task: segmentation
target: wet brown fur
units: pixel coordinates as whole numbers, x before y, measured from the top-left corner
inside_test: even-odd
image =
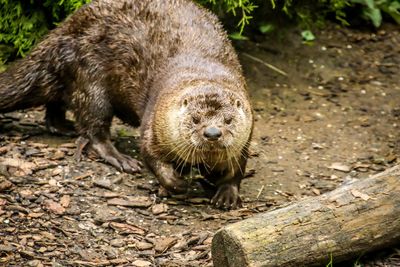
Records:
[[[210,109],[204,116],[206,120],[218,114],[222,108],[220,100],[229,99],[233,106],[237,98],[241,101],[251,128],[253,118],[240,65],[233,49],[217,18],[209,12],[189,1],[183,0],[149,0],[133,1],[95,0],[77,11],[39,43],[27,57],[15,63],[5,72],[0,75],[0,113],[42,105],[46,105],[46,123],[51,132],[65,132],[65,109],[69,109],[74,113],[76,129],[82,140],[89,142],[94,150],[109,163],[124,171],[132,173],[140,170],[140,163],[118,152],[110,142],[110,128],[112,117],[116,116],[135,127],[141,126],[142,136],[141,150],[145,162],[155,174],[163,186],[172,191],[180,191],[183,183],[176,171],[176,157],[167,156],[173,148],[164,145],[170,137],[162,132],[171,124],[165,116],[170,104],[181,100],[181,92],[190,86],[196,89],[188,95],[190,101],[202,103],[201,109]],[[252,129],[246,129],[241,141],[235,166],[228,166],[228,161],[218,160],[219,153],[209,149],[209,165],[215,161],[214,171],[206,170],[206,175],[218,185],[218,191],[213,201],[219,206],[237,206],[240,200],[238,192],[247,159],[247,149]],[[202,98],[196,91],[203,86],[211,86],[215,91]]]

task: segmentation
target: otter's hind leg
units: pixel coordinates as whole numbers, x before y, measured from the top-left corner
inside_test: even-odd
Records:
[[[49,132],[55,134],[71,136],[76,136],[76,132],[72,121],[66,119],[66,106],[64,102],[60,101],[53,101],[55,102],[50,102],[46,104],[46,114],[45,116],[46,126]]]
[[[115,148],[110,139],[110,128],[113,115],[113,110],[104,88],[102,88],[95,84],[91,84],[74,94],[72,101],[73,111],[75,115],[78,131],[80,135],[79,141],[83,140],[82,144],[78,144],[78,148],[77,152],[80,153],[83,146],[87,144],[102,158],[107,162],[115,167],[119,170],[129,173],[135,173],[141,171],[141,164],[139,161],[121,153]],[[78,154],[76,158],[81,158]]]

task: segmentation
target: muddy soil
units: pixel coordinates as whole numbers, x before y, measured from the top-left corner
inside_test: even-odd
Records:
[[[49,135],[43,126],[43,108],[0,115],[0,266],[212,266],[210,247],[213,233],[222,226],[306,197],[315,196],[334,189],[347,180],[360,179],[384,170],[400,162],[400,105],[400,28],[393,25],[387,25],[378,32],[344,29],[331,26],[317,33],[317,40],[311,45],[303,44],[297,31],[292,31],[282,38],[272,37],[256,42],[245,41],[237,44],[240,58],[243,65],[254,107],[256,119],[247,179],[243,181],[241,192],[244,202],[244,208],[231,211],[221,211],[209,206],[208,201],[201,189],[196,188],[189,195],[169,197],[160,189],[154,177],[146,171],[135,176],[121,173],[90,154],[79,163],[74,160],[74,138]],[[140,159],[137,147],[139,140],[137,131],[115,120],[112,136],[120,149]],[[361,255],[350,262],[367,266],[400,266],[400,252],[393,247],[379,254]],[[265,66],[264,61],[286,72],[287,76],[278,73]]]

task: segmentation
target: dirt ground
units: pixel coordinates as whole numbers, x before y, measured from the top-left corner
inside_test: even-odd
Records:
[[[245,208],[231,211],[223,211],[212,208],[200,190],[194,190],[187,196],[166,197],[151,174],[147,172],[134,176],[118,172],[112,167],[101,162],[91,155],[78,163],[74,161],[74,138],[52,136],[47,133],[43,124],[43,108],[0,115],[0,266],[212,266],[210,246],[214,232],[224,225],[235,222],[286,203],[330,191],[348,179],[360,179],[381,171],[400,162],[400,30],[398,26],[386,25],[378,32],[344,29],[331,26],[317,33],[317,40],[311,45],[302,44],[299,32],[294,31],[282,38],[273,37],[257,42],[248,41],[237,44],[240,58],[243,65],[254,107],[256,118],[254,136],[251,147],[252,155],[248,165],[249,178],[243,180],[241,192]],[[390,248],[385,251],[356,258],[346,266],[400,266],[400,249]],[[112,136],[120,149],[140,159],[137,151],[138,131],[115,120]],[[289,75],[285,76],[266,67],[261,61],[274,65]]]

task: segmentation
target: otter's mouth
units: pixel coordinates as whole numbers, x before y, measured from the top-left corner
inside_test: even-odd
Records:
[[[204,142],[200,147],[202,151],[210,153],[218,153],[226,151],[227,149],[226,145],[220,142]]]

